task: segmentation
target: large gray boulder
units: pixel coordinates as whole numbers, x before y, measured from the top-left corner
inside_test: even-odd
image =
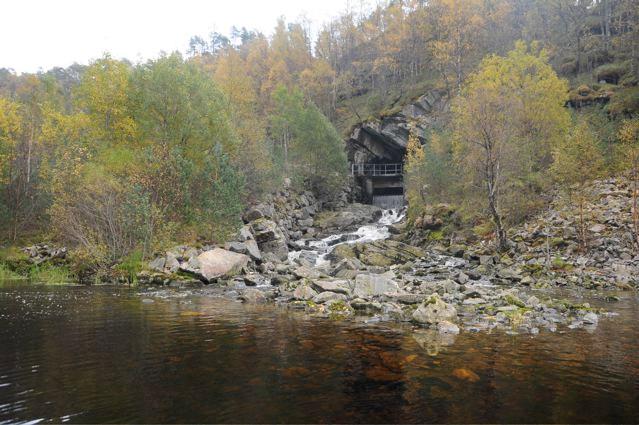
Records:
[[[352,289],[351,284],[346,280],[313,280],[313,285],[318,291],[323,292],[329,292],[340,293],[349,296],[351,295]]]
[[[388,267],[392,265],[401,264],[417,260],[427,255],[422,249],[414,246],[408,245],[398,241],[388,239],[364,243],[348,244],[342,244],[335,247],[328,257],[331,261],[340,261],[344,259],[355,259],[364,264],[369,266]]]
[[[263,259],[267,261],[278,262],[285,261],[288,257],[288,249],[286,237],[282,231],[275,222],[267,219],[261,218],[250,223],[252,232],[262,254]]]
[[[296,289],[294,290],[293,294],[293,298],[297,300],[307,301],[308,300],[312,300],[317,294],[317,292],[307,284],[305,282],[304,284],[298,285]]]
[[[239,274],[251,259],[246,255],[229,251],[220,248],[216,248],[212,250],[204,252],[197,257],[200,265],[199,274],[202,278],[209,282],[221,277],[230,277]]]
[[[332,230],[338,230],[342,232],[347,230],[351,230],[365,224],[376,222],[382,215],[382,209],[372,205],[354,203],[347,206],[347,208],[339,211],[327,211],[319,214],[314,221],[314,225],[325,232]]]
[[[256,242],[252,239],[248,239],[243,242],[230,242],[225,245],[225,248],[230,251],[243,254],[250,256],[253,261],[259,262],[262,260],[262,256],[258,246]]]
[[[398,284],[393,280],[389,274],[360,274],[356,276],[353,294],[355,297],[362,298],[366,298],[383,295],[389,293],[398,293],[400,290]]]
[[[412,317],[415,322],[426,325],[437,325],[442,322],[448,322],[453,323],[457,321],[457,312],[454,306],[446,303],[436,294],[434,294],[425,300],[415,311]]]

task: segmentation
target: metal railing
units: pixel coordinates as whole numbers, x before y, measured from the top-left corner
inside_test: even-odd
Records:
[[[380,164],[358,163],[352,163],[351,166],[351,175],[356,176],[397,176],[403,174],[403,164],[401,163]]]

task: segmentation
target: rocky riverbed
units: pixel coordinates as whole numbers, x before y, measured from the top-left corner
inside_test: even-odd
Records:
[[[310,192],[295,197],[282,193],[275,203],[258,205],[244,216],[246,223],[235,240],[222,247],[177,248],[150,262],[151,271],[139,275],[141,282],[176,287],[207,285],[191,292],[251,303],[276,303],[289,308],[304,310],[310,314],[339,320],[390,321],[409,322],[417,328],[428,328],[443,334],[501,329],[509,333],[533,334],[578,328],[593,328],[614,313],[615,296],[606,289],[635,289],[637,284],[636,259],[627,234],[627,192],[617,189],[619,181],[610,180],[593,184],[592,193],[603,206],[590,208],[589,222],[591,250],[586,253],[576,249],[576,222],[568,206],[556,201],[544,215],[511,232],[513,244],[509,252],[497,254],[485,243],[463,244],[451,237],[447,244],[440,241],[415,245],[408,244],[402,211],[385,211],[370,205],[350,204],[333,211],[324,211]],[[608,302],[609,309],[594,308],[581,300],[585,290]],[[180,289],[153,289],[142,292],[147,296],[179,296]],[[436,230],[444,221],[430,216],[430,227]]]

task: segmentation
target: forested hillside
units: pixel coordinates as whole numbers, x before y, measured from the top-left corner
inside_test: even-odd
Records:
[[[458,202],[491,218],[500,239],[505,239],[503,222],[515,222],[539,208],[550,183],[578,184],[585,167],[593,166],[593,175],[624,170],[637,142],[637,121],[632,119],[639,110],[639,6],[635,0],[399,0],[368,6],[363,1],[327,24],[312,38],[308,23],[279,21],[270,36],[245,29],[193,37],[185,56],[174,52],[138,65],[106,55],[86,66],[76,65],[30,75],[0,69],[0,235],[4,245],[51,240],[76,248],[77,254],[106,265],[127,257],[143,258],[162,247],[182,241],[221,241],[235,230],[245,204],[280,186],[286,176],[297,186],[312,189],[320,184],[338,187],[344,182],[346,169],[342,137],[356,123],[389,111],[432,88],[446,92],[453,106],[445,128],[435,129],[424,146],[414,146],[409,154],[408,196],[415,216],[430,202]],[[486,132],[485,124],[490,123],[490,147],[472,144]],[[569,172],[586,151],[594,160]],[[486,173],[486,164],[492,164],[502,171]],[[491,186],[487,198],[479,189]],[[477,171],[459,174],[459,168]],[[497,161],[494,152],[506,155]]]

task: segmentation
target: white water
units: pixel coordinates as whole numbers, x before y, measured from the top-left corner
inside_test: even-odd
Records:
[[[317,255],[315,262],[315,267],[324,267],[330,263],[326,258],[335,247],[344,244],[351,244],[376,241],[389,238],[390,234],[388,226],[399,222],[405,217],[405,209],[390,209],[383,211],[382,216],[376,223],[362,226],[353,232],[331,235],[320,240],[306,242],[308,249],[290,252],[288,258],[291,263],[300,258],[302,255],[310,257]],[[335,242],[341,240],[343,242]]]

